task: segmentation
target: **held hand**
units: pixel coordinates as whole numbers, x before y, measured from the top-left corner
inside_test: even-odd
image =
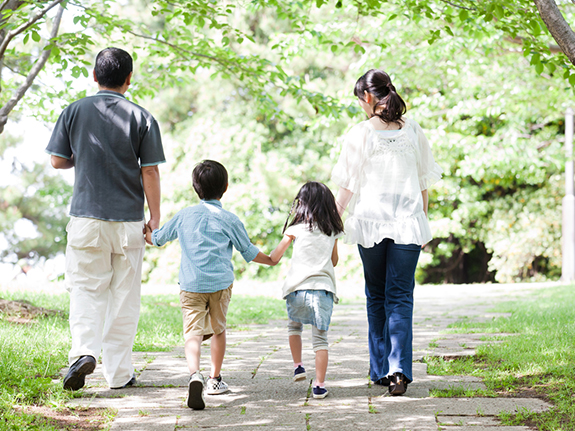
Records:
[[[151,230],[152,231],[159,228],[160,221],[156,219],[152,218],[148,221],[147,225]]]
[[[144,227],[144,232],[146,244],[153,245],[152,240],[152,233],[153,231],[149,225],[150,224],[146,224]]]

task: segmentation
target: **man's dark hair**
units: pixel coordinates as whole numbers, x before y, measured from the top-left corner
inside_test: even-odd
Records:
[[[124,50],[117,48],[110,47],[103,50],[97,55],[95,65],[95,72],[97,81],[102,87],[111,88],[118,88],[123,86],[127,78],[133,69],[133,63],[131,55]]]
[[[226,190],[228,185],[228,175],[227,171],[223,165],[216,161],[210,160],[205,160],[195,166],[192,174],[193,186],[200,199],[207,200],[220,199]]]

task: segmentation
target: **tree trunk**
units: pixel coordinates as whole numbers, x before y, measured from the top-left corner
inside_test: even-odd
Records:
[[[554,0],[533,0],[543,21],[551,34],[563,52],[568,58],[571,63],[575,65],[575,34],[564,18],[561,12],[557,6]]]

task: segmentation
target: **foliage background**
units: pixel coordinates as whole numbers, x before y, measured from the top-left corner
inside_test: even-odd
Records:
[[[499,9],[489,12],[496,25],[471,19],[459,10],[433,8],[432,2],[365,2],[363,11],[351,2],[313,2],[272,2],[230,3],[188,2],[204,7],[202,14],[186,15],[185,4],[133,0],[120,7],[107,1],[107,19],[86,28],[92,38],[90,48],[79,55],[75,70],[61,66],[71,53],[61,51],[44,75],[53,77],[29,96],[20,115],[36,114],[50,123],[71,99],[95,91],[85,76],[99,48],[108,45],[123,45],[136,55],[135,84],[127,96],[146,107],[161,121],[168,163],[161,166],[164,222],[185,206],[198,203],[189,178],[194,165],[203,158],[219,159],[230,171],[230,187],[223,199],[224,206],[242,218],[254,243],[269,253],[277,243],[289,207],[300,186],[309,179],[326,182],[336,192],[329,175],[339,153],[342,134],[363,117],[351,91],[357,78],[371,67],[387,70],[408,105],[408,115],[423,126],[445,178],[430,191],[430,218],[435,238],[424,250],[417,275],[418,282],[444,283],[556,279],[560,276],[561,200],[563,189],[563,113],[573,94],[567,82],[571,74],[554,55],[539,56],[510,38],[506,26],[529,26],[529,36],[540,44],[549,44],[548,34],[532,20],[513,21],[509,5],[499,19]],[[62,252],[65,242],[63,231],[70,186],[45,164],[31,167],[15,164],[13,170],[21,183],[2,188],[0,228],[8,243],[3,259],[12,263],[22,259],[37,262]],[[147,251],[144,279],[151,282],[176,282],[180,250],[177,243],[160,250]],[[272,269],[246,264],[235,255],[237,277],[280,278],[286,264]],[[188,52],[198,47],[230,62],[224,64],[187,55],[165,42],[181,42],[189,39]],[[36,226],[36,244],[13,233],[13,222],[23,216]],[[354,275],[361,269],[354,247],[344,248],[341,276]],[[214,5],[229,5],[214,21],[198,22]],[[18,147],[19,141],[1,135],[0,154],[9,146]],[[131,19],[113,20],[120,12]],[[67,23],[70,31],[83,23]],[[115,24],[117,29],[96,30]],[[66,88],[78,88],[64,96]]]

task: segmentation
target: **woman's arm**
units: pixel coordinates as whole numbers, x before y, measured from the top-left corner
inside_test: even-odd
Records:
[[[426,189],[427,190],[422,190],[423,206],[424,211],[427,217],[428,213],[428,190]]]
[[[337,194],[336,200],[336,204],[339,215],[342,216],[350,201],[353,196],[353,192],[347,189],[340,187]]]
[[[334,267],[337,265],[338,261],[338,257],[337,242],[337,238],[334,243],[334,246],[332,252],[331,260]]]
[[[285,234],[282,240],[278,245],[270,254],[270,258],[274,264],[274,265],[278,263],[291,243],[294,238],[294,237]]]

